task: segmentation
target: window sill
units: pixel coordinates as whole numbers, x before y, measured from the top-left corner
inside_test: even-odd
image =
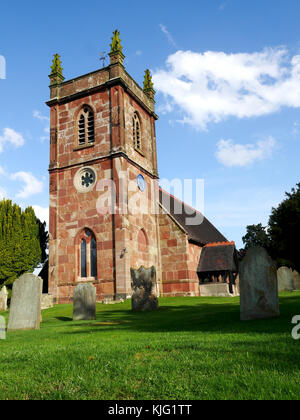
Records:
[[[143,150],[141,150],[136,147],[134,148],[137,153],[138,153],[143,157],[145,157],[144,153],[141,151]]]
[[[85,278],[77,277],[77,283],[93,283],[97,281],[98,280],[94,277],[89,277]]]
[[[83,149],[92,148],[95,146],[95,143],[89,143],[91,144],[86,144],[78,146],[77,147],[72,150],[74,151],[79,151]]]

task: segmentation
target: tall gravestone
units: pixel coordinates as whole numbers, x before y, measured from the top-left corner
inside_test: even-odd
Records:
[[[0,340],[5,340],[6,338],[6,322],[4,317],[0,316]]]
[[[158,299],[153,293],[153,288],[156,284],[156,270],[154,266],[149,269],[142,267],[139,270],[131,269],[131,276],[133,293],[132,300],[132,310],[136,312],[141,311],[153,311],[158,310]]]
[[[41,300],[43,281],[41,278],[31,274],[24,274],[14,282],[13,287],[10,308],[8,326],[8,330],[16,330],[39,329],[41,320]]]
[[[0,312],[2,311],[6,311],[7,309],[7,302],[8,294],[6,286],[4,286],[0,291]]]
[[[280,292],[283,291],[293,291],[294,289],[294,282],[293,273],[291,269],[287,267],[282,267],[277,270],[278,285],[278,289]]]
[[[246,321],[246,320],[265,319],[278,317],[280,315],[279,310],[277,275],[276,264],[269,256],[266,250],[260,247],[256,247],[248,250],[248,251],[240,266],[240,304],[241,320]]]
[[[300,290],[300,274],[295,270],[294,269],[293,274],[294,286],[295,290]]]
[[[74,291],[73,314],[73,320],[92,320],[96,319],[96,288],[91,284],[80,284],[75,287]]]

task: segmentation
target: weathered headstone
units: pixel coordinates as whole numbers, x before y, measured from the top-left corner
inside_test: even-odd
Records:
[[[4,286],[0,291],[0,312],[2,311],[6,311],[7,309],[7,302],[8,294],[6,286]]]
[[[53,297],[52,295],[48,294],[42,294],[41,301],[41,309],[43,310],[51,308],[54,306]]]
[[[142,311],[153,311],[158,310],[158,299],[153,293],[153,288],[156,284],[156,270],[154,266],[149,269],[142,267],[139,270],[131,269],[131,285],[133,290],[132,303],[132,310],[136,312]]]
[[[241,264],[240,271],[240,304],[241,320],[246,321],[246,320],[265,319],[278,317],[280,315],[279,310],[277,275],[276,264],[269,256],[266,250],[260,247],[256,247],[248,250],[246,255]]]
[[[278,285],[278,290],[281,291],[293,291],[294,289],[294,282],[293,273],[291,269],[287,267],[282,267],[277,270]]]
[[[300,274],[295,270],[294,269],[293,274],[294,286],[295,290],[300,290]]]
[[[41,299],[43,280],[39,277],[32,274],[24,274],[14,282],[13,286],[9,317],[8,326],[8,330],[15,330],[38,329],[40,328],[41,316]]]
[[[6,338],[6,322],[4,317],[0,316],[0,340],[5,340]]]
[[[92,320],[96,319],[96,289],[93,285],[89,283],[90,284],[80,284],[75,287],[74,291],[73,316],[73,320]]]

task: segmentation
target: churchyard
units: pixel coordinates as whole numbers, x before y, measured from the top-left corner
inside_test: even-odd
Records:
[[[192,399],[300,399],[300,341],[292,338],[292,318],[300,312],[300,292],[280,292],[280,318],[240,322],[240,311],[239,298],[211,298],[207,297],[159,298],[159,311],[149,312],[132,312],[131,301],[112,305],[97,304],[96,319],[91,321],[73,321],[73,305],[61,305],[42,311],[42,322],[39,330],[7,332],[6,340],[0,340],[0,391],[1,399],[115,399],[119,400],[138,399],[175,399],[179,400]],[[8,320],[8,312],[1,312],[5,316]]]

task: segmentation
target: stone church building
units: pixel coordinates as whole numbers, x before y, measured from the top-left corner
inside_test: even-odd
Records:
[[[155,96],[150,72],[146,70],[143,88],[139,86],[127,72],[123,63],[124,57],[118,31],[115,31],[112,40],[109,65],[101,69],[68,81],[64,80],[60,57],[55,54],[50,77],[50,100],[46,103],[50,108],[50,206],[48,290],[58,304],[72,301],[74,288],[79,283],[90,282],[96,286],[97,300],[126,298],[131,295],[130,268],[148,267],[155,266],[157,274],[156,293],[162,296],[201,296],[201,284],[214,283],[233,284],[238,270],[238,262],[234,243],[230,242],[201,214],[187,207],[181,201],[159,188],[159,178],[157,165]],[[202,223],[191,225],[187,222],[192,210],[194,217],[200,216]]]

